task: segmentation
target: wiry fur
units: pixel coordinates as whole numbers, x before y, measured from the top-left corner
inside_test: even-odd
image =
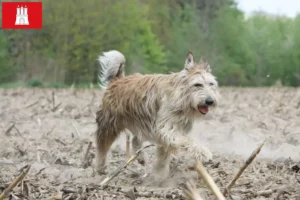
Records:
[[[106,164],[106,156],[112,144],[122,131],[128,129],[135,137],[131,140],[134,152],[141,147],[143,141],[149,141],[155,143],[157,147],[157,161],[155,166],[156,174],[163,176],[168,174],[171,153],[183,150],[198,160],[204,159],[208,160],[212,158],[211,152],[198,144],[192,139],[188,135],[192,128],[194,120],[203,116],[199,107],[204,105],[210,109],[217,105],[219,97],[218,84],[211,72],[210,66],[203,57],[199,63],[195,63],[192,53],[189,53],[182,71],[166,75],[162,74],[145,75],[137,74],[124,77],[124,69],[125,57],[119,52],[111,51],[103,54],[99,59],[103,72],[99,79],[108,86],[105,92],[98,111],[96,120],[97,124],[96,138],[97,154],[97,171],[102,172]],[[205,105],[208,98],[214,99],[214,103],[209,106]],[[142,154],[138,159],[142,163],[145,161]]]

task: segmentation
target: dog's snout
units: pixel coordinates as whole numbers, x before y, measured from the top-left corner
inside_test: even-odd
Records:
[[[205,101],[206,105],[213,105],[214,104],[214,100],[210,97],[208,97]]]

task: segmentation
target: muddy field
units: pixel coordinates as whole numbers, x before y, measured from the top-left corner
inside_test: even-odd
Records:
[[[95,130],[95,115],[101,96],[100,90],[80,89],[19,89],[0,89],[0,193],[4,190],[20,172],[23,166],[31,165],[31,169],[23,181],[13,191],[9,198],[14,199],[133,199],[184,199],[182,189],[184,183],[190,179],[194,181],[199,192],[206,199],[215,199],[207,188],[200,176],[188,167],[193,160],[183,155],[179,155],[172,160],[171,175],[168,179],[158,182],[153,182],[148,178],[155,160],[154,147],[146,149],[147,155],[146,166],[141,166],[136,160],[132,163],[120,174],[111,181],[105,189],[98,185],[107,175],[97,175],[93,169],[93,165],[95,148],[93,143],[87,155],[85,155]],[[247,168],[234,186],[231,192],[232,199],[300,199],[300,88],[261,88],[257,89],[245,88],[222,88],[221,92],[223,97],[218,109],[210,113],[195,125],[192,135],[202,144],[210,148],[214,154],[214,160],[205,165],[208,171],[222,190],[229,182],[255,148],[266,138],[270,137],[255,161]],[[125,162],[125,138],[123,135],[113,146],[109,159],[109,173],[115,170]]]

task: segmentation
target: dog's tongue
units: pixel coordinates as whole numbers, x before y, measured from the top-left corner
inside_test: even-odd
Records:
[[[208,106],[199,106],[199,108],[198,108],[201,113],[204,114],[208,113],[209,109],[208,110]]]

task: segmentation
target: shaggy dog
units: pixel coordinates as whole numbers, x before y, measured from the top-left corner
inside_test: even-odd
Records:
[[[198,64],[194,59],[193,54],[189,52],[186,59],[183,70],[177,73],[165,74],[155,74],[147,75],[135,74],[128,76],[124,75],[125,58],[123,54],[117,51],[114,50],[102,53],[99,57],[101,68],[99,75],[100,86],[106,90],[100,104],[96,119],[97,125],[96,138],[96,167],[98,172],[103,174],[106,164],[106,156],[112,144],[123,131],[128,130],[133,134],[132,145],[134,152],[142,147],[142,142],[149,141],[156,144],[157,150],[157,161],[154,168],[156,174],[160,177],[166,177],[169,172],[169,165],[171,158],[171,154],[180,151],[184,151],[197,160],[202,160],[206,161],[212,159],[212,153],[206,148],[201,146],[188,136],[195,120],[200,118],[217,106],[219,97],[218,84],[215,78],[211,73],[211,69],[205,58],[202,57]],[[144,155],[140,154],[138,160],[142,165],[144,162]]]

